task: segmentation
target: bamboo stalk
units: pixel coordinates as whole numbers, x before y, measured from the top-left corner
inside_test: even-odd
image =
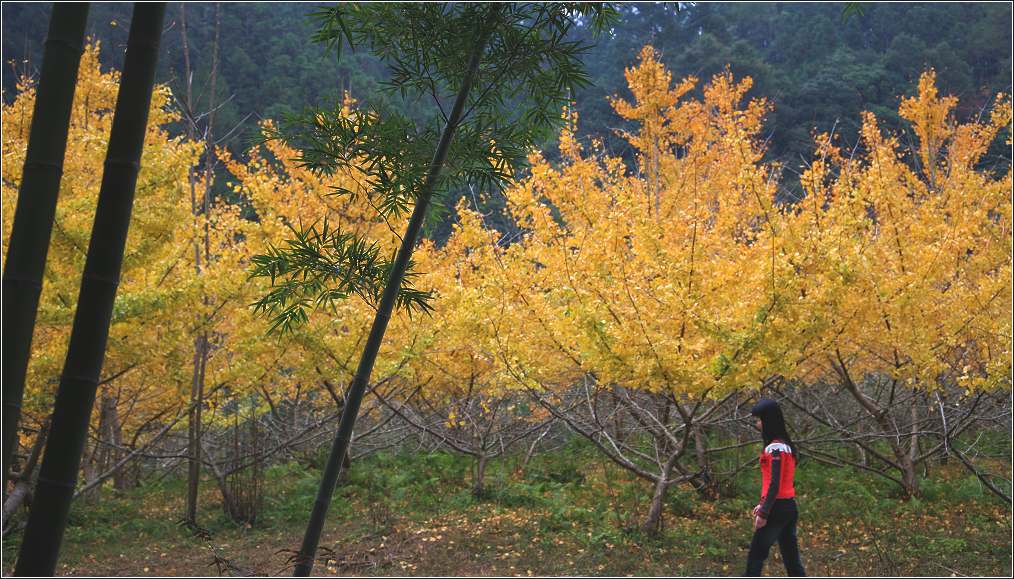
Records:
[[[358,411],[364,395],[413,250],[421,230],[434,189],[445,164],[453,137],[462,119],[467,98],[477,75],[479,64],[491,31],[486,23],[473,49],[466,72],[421,189],[386,284],[361,358],[351,385],[333,445],[321,481],[294,570],[294,576],[310,576],[329,505],[340,474],[342,459],[347,453]]]
[[[2,311],[3,485],[5,489],[16,448],[25,380],[45,265],[59,191],[78,70],[83,49],[85,27],[89,8],[89,3],[58,3],[53,6],[34,107],[28,145],[2,280]]]
[[[166,3],[135,3],[124,64],[110,136],[100,192],[67,354],[56,398],[50,434],[36,489],[36,499],[23,538],[16,567],[16,575],[52,575],[55,569],[75,487],[103,361],[124,252],[151,101]]]

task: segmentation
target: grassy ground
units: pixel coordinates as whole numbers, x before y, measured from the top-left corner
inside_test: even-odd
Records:
[[[756,502],[758,472],[746,472],[733,484],[733,496],[710,502],[683,488],[670,493],[664,531],[654,538],[632,529],[647,509],[648,487],[605,463],[583,444],[535,458],[523,474],[511,458],[490,467],[489,497],[478,502],[469,495],[469,462],[444,453],[416,456],[407,453],[376,455],[355,464],[349,481],[337,490],[321,546],[326,560],[315,567],[315,574],[348,575],[733,575],[741,574],[751,534],[750,509]],[[810,575],[1010,575],[1012,520],[1010,507],[989,495],[957,464],[934,467],[921,499],[902,501],[888,484],[867,474],[826,467],[809,460],[797,472],[796,490],[801,513],[799,531],[804,563]],[[107,489],[95,503],[75,503],[58,573],[80,575],[133,575],[280,574],[288,571],[287,558],[298,545],[318,480],[318,471],[294,464],[271,467],[266,474],[265,504],[255,525],[232,524],[222,513],[214,484],[205,483],[201,519],[211,537],[199,538],[177,524],[183,508],[183,483],[177,479],[117,495]],[[769,575],[784,573],[775,547],[766,569]],[[16,537],[4,545],[5,570],[16,549]]]

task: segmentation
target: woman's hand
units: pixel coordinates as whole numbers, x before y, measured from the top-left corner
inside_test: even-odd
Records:
[[[759,504],[753,508],[752,512],[752,516],[756,517],[760,515],[761,505]]]
[[[766,525],[768,519],[756,514],[754,524],[754,531],[758,530]]]

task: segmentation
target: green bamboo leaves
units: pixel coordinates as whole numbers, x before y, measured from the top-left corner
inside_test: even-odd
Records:
[[[271,246],[268,253],[252,257],[251,277],[265,277],[271,280],[272,290],[254,303],[255,311],[271,316],[272,323],[268,332],[289,332],[308,321],[309,312],[315,309],[333,310],[334,303],[356,295],[376,308],[394,260],[381,258],[379,245],[332,226],[325,217],[321,224],[299,229],[289,226],[293,236],[281,247]],[[416,275],[408,271],[398,295],[397,306],[412,311],[430,311],[431,293],[412,288],[411,279]]]

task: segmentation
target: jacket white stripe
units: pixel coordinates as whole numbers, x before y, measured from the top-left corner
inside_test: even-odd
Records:
[[[765,447],[764,452],[767,454],[771,454],[775,451],[780,451],[784,453],[791,454],[791,448],[787,445],[783,443],[779,442],[774,442]]]

